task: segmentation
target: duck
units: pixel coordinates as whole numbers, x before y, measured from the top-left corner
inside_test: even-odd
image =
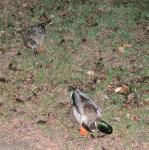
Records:
[[[44,44],[44,40],[46,35],[46,26],[49,24],[51,24],[51,21],[45,21],[47,22],[39,23],[35,25],[30,26],[18,32],[21,33],[24,45],[28,48],[31,48],[34,54],[37,55],[38,53],[39,52],[44,51],[43,44]]]
[[[101,119],[102,115],[102,113],[101,109],[95,102],[93,98],[87,95],[83,92],[77,88],[73,88],[75,89],[71,89],[70,94],[71,101],[72,107],[72,113],[77,122],[80,124],[80,135],[84,136],[88,136],[91,133],[97,133],[99,136],[99,133],[102,133],[102,135],[111,134],[112,134],[113,130],[111,125],[110,125],[106,122]]]

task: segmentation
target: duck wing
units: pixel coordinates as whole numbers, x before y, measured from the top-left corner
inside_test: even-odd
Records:
[[[86,114],[93,114],[91,115],[95,114],[99,119],[101,116],[101,109],[98,107],[93,98],[92,98],[81,91],[77,89],[78,90],[76,90],[79,95],[79,96],[81,100],[82,106],[83,104],[83,109],[82,109],[84,114],[88,115]]]
[[[45,34],[46,31],[45,26],[42,22],[41,24],[39,24],[29,27],[27,31],[27,36],[31,36],[29,37],[36,38],[34,37],[41,39],[39,38],[44,38]]]
[[[84,113],[83,108],[83,103],[79,93],[77,90],[74,90],[71,97],[72,99],[72,104],[74,108],[75,106],[76,111],[81,115],[85,114]]]
[[[46,22],[40,23],[37,24],[30,27],[30,28],[36,35],[44,37],[42,36],[45,36],[46,32],[46,27],[48,24],[52,24],[51,20],[47,20]]]

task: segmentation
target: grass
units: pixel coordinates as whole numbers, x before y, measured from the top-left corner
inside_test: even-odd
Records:
[[[116,1],[108,2],[106,0],[98,1],[86,1],[84,4],[83,1],[59,2],[61,1],[56,2],[52,0],[45,0],[39,3],[35,3],[31,4],[30,8],[26,7],[25,15],[24,18],[19,20],[16,16],[12,19],[11,13],[17,13],[17,6],[14,5],[10,10],[8,6],[5,11],[7,12],[6,19],[7,28],[0,22],[0,31],[6,30],[5,36],[1,36],[0,43],[6,47],[17,47],[21,53],[21,56],[16,56],[13,60],[13,64],[20,67],[22,71],[13,72],[9,72],[8,77],[14,81],[7,84],[5,83],[1,83],[1,97],[5,97],[5,104],[7,109],[4,109],[4,115],[3,119],[11,116],[10,108],[15,107],[22,109],[26,112],[30,112],[39,115],[43,114],[47,115],[50,111],[54,115],[57,120],[55,124],[38,126],[44,130],[52,138],[53,132],[58,131],[55,136],[56,140],[62,140],[62,143],[65,143],[64,149],[68,149],[71,148],[76,149],[78,142],[85,146],[86,142],[89,146],[88,140],[79,137],[77,130],[77,123],[74,129],[68,126],[72,123],[68,115],[68,109],[64,106],[59,107],[60,102],[61,103],[69,102],[68,86],[73,84],[78,85],[83,83],[84,85],[91,81],[86,74],[87,71],[95,69],[98,58],[103,56],[107,53],[114,54],[113,49],[116,49],[124,44],[132,44],[132,48],[126,48],[120,57],[120,60],[124,59],[135,59],[134,63],[128,63],[128,64],[123,71],[118,67],[113,68],[106,59],[103,59],[104,68],[103,69],[107,79],[102,80],[96,86],[94,90],[89,92],[93,97],[97,97],[97,101],[101,104],[104,111],[103,118],[111,123],[114,129],[114,134],[106,139],[119,138],[124,149],[130,149],[134,147],[128,146],[134,140],[138,139],[147,142],[149,138],[149,136],[145,134],[145,130],[149,131],[147,124],[147,106],[126,108],[121,108],[123,104],[126,100],[124,96],[114,93],[107,93],[109,99],[104,101],[100,101],[100,97],[96,96],[98,91],[106,91],[106,87],[113,82],[116,77],[120,77],[128,81],[134,78],[141,77],[149,75],[148,68],[148,47],[147,34],[148,12],[145,7],[143,10],[139,5],[140,2],[129,1],[125,4],[117,3]],[[46,52],[37,56],[38,57],[33,56],[32,51],[24,47],[20,42],[21,41],[15,31],[16,27],[21,28],[22,22],[34,24],[34,22],[38,22],[43,14],[46,14],[49,18],[52,17],[53,24],[47,27],[47,35],[45,43],[46,47]],[[17,104],[14,99],[13,92],[20,96],[27,97],[33,92],[37,92],[38,94],[36,101],[27,102],[24,104]],[[134,85],[138,94],[141,95],[139,101],[149,100],[149,94],[142,94],[141,92],[148,89],[148,83],[145,81]],[[132,120],[127,117],[127,114],[134,114],[140,118],[139,122]],[[119,122],[110,121],[116,117],[120,118]],[[101,143],[96,142],[92,147],[97,148]],[[60,136],[67,134],[67,138],[68,142]],[[137,67],[137,71],[130,71],[129,68]],[[117,142],[114,147],[120,149],[120,146]],[[1,21],[5,17],[1,13],[0,19]],[[23,9],[21,10],[22,5],[18,10],[23,12]],[[9,39],[15,36],[16,37],[11,40]],[[60,42],[65,39],[64,43]],[[141,7],[145,6],[141,3]],[[82,42],[84,38],[86,42]],[[18,5],[21,5],[18,0]],[[99,69],[99,75],[101,72]]]

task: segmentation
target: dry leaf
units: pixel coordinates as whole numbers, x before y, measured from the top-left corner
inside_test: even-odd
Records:
[[[125,116],[128,116],[126,117],[133,121],[139,121],[139,120],[138,116],[134,114],[129,114],[129,113]]]
[[[149,89],[145,89],[147,90],[143,90],[142,92],[143,96],[145,94],[149,94]]]
[[[16,101],[19,103],[25,103],[25,101],[24,100],[20,98],[16,98]]]
[[[37,123],[40,124],[46,124],[47,122],[47,120],[38,120]]]
[[[118,54],[121,54],[125,52],[125,48],[121,46],[122,47],[119,47],[115,49],[112,50]]]
[[[116,50],[117,53],[120,54],[124,53],[125,49],[124,47],[118,47]]]
[[[29,5],[26,1],[24,4],[23,2],[23,7],[27,7]]]
[[[6,31],[0,31],[0,36],[4,35]]]
[[[0,101],[0,108],[3,104],[3,101]]]
[[[130,102],[134,101],[135,97],[134,93],[130,93],[127,97],[128,102]]]
[[[115,90],[115,93],[125,94],[128,94],[129,92],[129,87],[125,85],[123,85],[120,87],[115,88],[114,92]]]
[[[37,86],[34,84],[31,85],[31,90],[33,91],[37,89]]]
[[[0,76],[0,82],[4,83],[8,81],[4,78],[1,78]]]
[[[120,118],[118,117],[116,117],[112,119],[114,122],[120,122]]]
[[[86,37],[82,38],[82,42],[84,43],[88,40],[85,38]]]
[[[124,44],[123,47],[126,48],[130,48],[134,46],[131,44]]]
[[[100,74],[99,77],[100,80],[106,80],[107,76],[106,78],[106,74],[102,73],[104,74]]]
[[[59,44],[61,44],[65,42],[67,40],[63,39],[62,39]]]
[[[101,148],[102,150],[106,150],[106,148],[102,146]]]
[[[115,92],[116,93],[120,93],[122,91],[122,87],[118,87],[114,90]]]
[[[95,71],[93,70],[89,71],[85,73],[90,76],[94,76],[95,75]]]
[[[8,69],[9,69],[13,71],[17,71],[18,70],[16,66],[11,63],[8,65]]]
[[[106,87],[106,91],[111,92],[115,91],[114,90],[113,86],[111,85],[109,85]]]
[[[125,52],[125,48],[130,48],[134,45],[130,44],[126,44],[128,43],[124,44],[122,45],[124,46],[119,47],[116,49],[113,50],[115,51],[119,54],[121,54]]]

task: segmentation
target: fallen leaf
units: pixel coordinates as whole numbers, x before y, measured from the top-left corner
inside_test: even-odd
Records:
[[[17,71],[18,70],[16,66],[11,63],[8,65],[8,69],[9,69],[13,71]]]
[[[59,44],[59,45],[65,42],[65,39],[62,39]]]
[[[62,16],[64,17],[67,16],[68,13],[66,12],[62,12],[61,15]]]
[[[85,73],[90,76],[94,76],[95,75],[95,71],[93,70],[89,71]]]
[[[119,54],[120,54],[124,53],[125,49],[124,47],[119,47],[116,49],[114,50]]]
[[[96,22],[91,25],[93,26],[98,26],[98,23]]]
[[[28,5],[27,1],[26,3],[23,3],[23,7],[27,7]]]
[[[0,78],[0,82],[4,83],[8,81],[4,78]]]
[[[106,80],[107,76],[106,78],[106,75],[103,73],[99,75],[99,79],[102,80]]]
[[[128,86],[124,84],[125,85],[123,85],[120,87],[115,88],[114,92],[115,90],[115,93],[125,94],[128,94],[129,92],[129,87]]]
[[[2,34],[6,32],[4,31],[0,31],[1,34],[2,32]]]
[[[101,148],[102,150],[106,150],[106,148],[102,146]]]
[[[127,43],[122,46],[125,48],[130,48],[134,46],[131,44],[127,44]]]
[[[86,37],[82,38],[82,43],[84,43],[88,40],[85,38]]]
[[[139,119],[137,115],[134,115],[133,118],[134,121],[139,121]]]
[[[42,68],[44,66],[40,63],[36,62],[35,65],[35,67],[40,68]]]
[[[37,98],[38,95],[34,92],[33,91],[32,95],[27,98],[28,101],[33,101],[31,100]]]
[[[146,82],[146,80],[149,80],[149,76],[142,76],[144,77],[140,77],[132,79],[131,82],[136,83],[140,83],[138,82],[142,83],[140,82]]]
[[[131,127],[131,125],[127,125],[126,127],[127,129]]]
[[[46,124],[47,122],[47,120],[38,120],[37,123],[43,125],[41,124]]]
[[[37,86],[34,84],[31,85],[31,90],[33,91],[37,89]],[[37,94],[35,93],[32,94],[35,96],[37,96]]]
[[[144,99],[144,105],[147,105],[145,106],[149,105],[149,99],[147,98],[148,99]]]
[[[106,87],[106,91],[111,92],[115,91],[116,92],[117,90],[119,90],[118,88],[117,90],[116,89],[114,90],[113,86],[112,85],[109,85]],[[116,91],[115,91],[116,90]]]
[[[131,117],[131,115],[129,113],[125,116],[128,116],[126,117],[130,119]]]
[[[117,49],[117,53],[122,54],[120,53],[124,53],[125,49],[125,48],[121,46],[122,47],[118,47]]]
[[[134,101],[135,96],[134,93],[130,93],[127,97],[127,99],[129,103],[133,101]]]
[[[0,108],[3,104],[3,101],[0,101]]]
[[[111,120],[115,122],[120,122],[120,118],[118,117],[116,117]]]
[[[147,90],[143,90],[142,92],[143,96],[145,94],[149,94],[149,89],[145,89]]]
[[[114,90],[116,94],[117,93],[118,93],[122,91],[122,87],[118,87]]]
[[[113,50],[119,54],[121,54],[125,52],[125,48],[130,48],[134,45],[131,44],[126,44],[128,43],[124,44],[121,46]]]
[[[128,116],[126,117],[133,121],[139,121],[139,120],[138,116],[134,114],[129,114],[129,113],[125,116]]]
[[[17,56],[20,56],[21,54],[21,52],[19,52],[18,51]]]
[[[53,68],[53,64],[46,64],[45,68],[48,69],[52,69]]]
[[[19,103],[25,103],[25,101],[24,100],[20,98],[16,98],[16,101]]]
[[[124,103],[121,107],[122,107],[127,109],[129,106],[129,104],[128,103]]]
[[[15,112],[17,112],[17,108],[11,108],[10,111]]]
[[[1,47],[0,48],[0,55],[2,55],[5,51],[5,49]]]

